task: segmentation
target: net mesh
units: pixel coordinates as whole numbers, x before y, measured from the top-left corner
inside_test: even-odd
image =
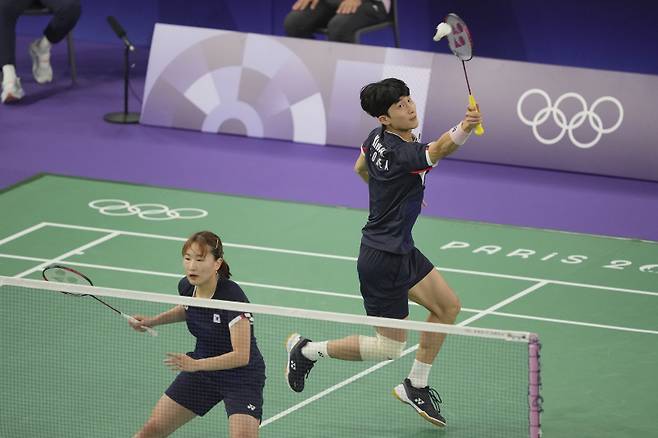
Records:
[[[132,330],[125,320],[89,298],[74,299],[53,289],[53,283],[0,277],[0,307],[2,326],[2,348],[0,367],[3,371],[0,407],[0,437],[105,437],[132,436],[145,423],[157,401],[177,375],[162,364],[167,352],[191,352],[196,342],[184,323],[159,326],[160,336],[155,338]],[[336,339],[352,334],[373,335],[372,318],[263,306],[250,306],[151,293],[93,288],[97,295],[129,314],[154,315],[187,301],[223,309],[251,311],[254,316],[254,332],[267,368],[260,436],[283,437],[303,437],[370,436],[374,437],[435,436],[438,429],[418,416],[415,410],[392,397],[391,390],[407,376],[415,356],[413,347],[419,340],[419,328],[437,331],[437,325],[391,320],[395,326],[408,328],[407,355],[383,364],[320,359],[310,373],[303,393],[293,393],[283,378],[287,357],[285,341],[292,331],[314,340]],[[431,371],[429,384],[439,391],[444,402],[441,406],[451,437],[529,437],[528,392],[528,334],[453,327]],[[172,435],[184,437],[227,436],[228,420],[221,402],[207,414],[186,424]],[[60,290],[79,293],[81,286],[57,285]]]

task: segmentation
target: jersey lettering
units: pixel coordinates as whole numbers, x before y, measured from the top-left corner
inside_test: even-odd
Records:
[[[374,150],[370,158],[372,162],[379,170],[384,171],[389,171],[389,162],[387,158],[386,160],[387,149],[379,142],[380,136],[376,135],[373,140],[372,145]]]

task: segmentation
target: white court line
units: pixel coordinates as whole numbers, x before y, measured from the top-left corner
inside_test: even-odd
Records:
[[[4,244],[37,230],[45,226],[47,224],[43,222],[30,227],[25,229],[19,232],[13,234],[5,238],[0,240],[0,245],[4,245]]]
[[[553,284],[583,288],[587,288],[654,296],[658,296],[658,292],[590,284],[548,279],[513,275],[488,272],[459,269],[436,266],[440,271],[509,279],[533,282],[545,282]],[[344,256],[322,253],[291,250],[283,249],[279,248],[248,245],[224,242],[224,246],[261,251],[283,253],[304,256],[316,257],[350,261],[356,261],[357,257]],[[51,222],[45,222],[44,224],[50,226],[64,228],[111,233],[118,233],[122,235],[177,241],[183,242],[187,239],[176,237],[154,234],[125,231],[113,229],[64,224]]]
[[[310,294],[330,296],[342,298],[349,298],[363,300],[360,295],[339,292],[318,290],[305,288],[300,288],[260,283],[240,281],[235,281],[241,285],[252,287],[305,293]],[[140,274],[154,276],[158,276],[176,278],[180,279],[184,275],[181,273],[171,273],[156,271],[117,267],[79,262],[70,261],[66,261],[67,265],[97,269]],[[0,253],[0,258],[5,258],[29,261],[42,262],[48,262],[50,259],[15,255]],[[416,303],[410,301],[410,304],[417,305]]]
[[[65,259],[80,252],[116,237],[120,233],[111,233],[79,247],[63,254],[59,256],[45,261],[34,267],[24,271],[14,276],[14,277],[19,278],[23,277],[37,271],[41,270],[50,264],[53,263],[64,260]]]
[[[608,329],[618,331],[652,334],[658,335],[658,331],[647,329],[642,329],[620,326],[591,323],[580,321],[517,314],[493,311],[491,306],[489,309],[462,308],[462,312],[473,313],[478,313],[488,311],[490,315],[555,323],[566,325],[572,325]],[[346,293],[291,287],[277,285],[240,281],[235,281],[240,285],[250,287],[304,293],[304,294],[321,295],[363,301],[360,295]],[[177,273],[171,273],[110,266],[70,261],[66,261],[66,264],[72,266],[139,274],[175,278],[181,278],[183,274]],[[5,258],[39,262],[46,262],[50,259],[13,255],[0,253],[0,258]],[[413,306],[420,306],[416,303],[410,301],[409,304]]]
[[[284,249],[271,247],[222,242],[223,246],[244,249],[248,249],[267,252],[272,252],[314,257],[318,257],[341,260],[356,261],[356,257],[335,255],[322,253]],[[183,238],[161,235],[110,229],[56,223],[46,222],[47,225],[62,228],[79,229],[89,231],[108,232],[117,232],[123,235],[139,237],[152,238],[184,242],[188,239]]]
[[[658,335],[658,330],[640,329],[602,324],[590,323],[578,321],[564,320],[552,318],[525,315],[502,312],[494,312],[490,315],[513,318],[524,319],[544,322],[559,323],[557,324],[572,325],[586,327],[607,329],[611,330]]]
[[[512,296],[507,298],[467,319],[456,325],[461,326],[465,326],[486,316],[497,310],[502,307],[513,302],[522,297],[548,284],[547,282],[540,282]]]

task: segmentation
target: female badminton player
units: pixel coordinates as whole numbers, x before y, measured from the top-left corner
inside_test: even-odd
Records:
[[[229,419],[229,437],[257,437],[262,414],[265,363],[257,345],[253,329],[253,319],[250,313],[179,305],[154,317],[135,316],[136,322],[130,323],[135,330],[142,331],[147,327],[185,321],[191,334],[197,338],[194,351],[186,354],[168,353],[165,364],[179,373],[154,408],[149,419],[134,437],[165,437],[197,416],[203,416],[222,400]],[[246,295],[236,283],[230,280],[229,266],[224,259],[223,245],[219,237],[212,232],[202,231],[192,235],[182,247],[183,264],[186,276],[179,281],[178,288],[179,294],[185,296],[242,302],[248,302]]]
[[[360,96],[362,109],[378,120],[380,126],[372,131],[362,145],[361,153],[355,164],[355,170],[369,186],[369,218],[363,229],[357,268],[366,313],[371,316],[407,319],[409,298],[429,310],[428,322],[453,324],[460,310],[460,301],[434,266],[415,246],[412,236],[412,229],[420,212],[423,200],[425,176],[443,158],[452,153],[467,140],[471,132],[481,121],[479,109],[473,105],[467,108],[465,118],[431,143],[420,143],[412,132],[418,125],[416,108],[406,84],[398,79],[390,78],[363,87]],[[287,381],[292,391],[301,392],[309,372],[319,358],[333,358],[345,360],[391,360],[402,356],[406,343],[406,331],[399,329],[378,327],[374,336],[353,335],[342,339],[314,343],[294,332],[285,344],[288,351]],[[430,370],[444,340],[446,334],[422,332],[411,374],[392,391],[400,401],[408,404],[426,420],[437,426],[446,426],[446,421],[440,412],[440,395],[427,384]]]

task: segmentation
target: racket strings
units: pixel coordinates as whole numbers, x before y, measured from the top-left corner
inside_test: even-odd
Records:
[[[84,275],[70,268],[57,265],[53,265],[45,268],[42,273],[43,278],[48,281],[88,286],[93,286],[92,281]],[[123,314],[120,311],[108,303],[92,294],[67,292],[63,291],[58,291],[61,293],[68,296],[77,298],[86,297],[90,297],[104,305],[118,314]]]
[[[92,286],[94,285],[90,278],[74,269],[61,265],[54,265],[46,266],[42,271],[42,276],[44,280],[65,284]],[[65,295],[78,298],[83,297],[90,297],[119,315],[134,323],[137,322],[134,317],[124,313],[108,303],[93,294],[87,293],[78,293],[60,290],[59,292]],[[157,336],[158,332],[149,327],[142,328],[152,336]]]

